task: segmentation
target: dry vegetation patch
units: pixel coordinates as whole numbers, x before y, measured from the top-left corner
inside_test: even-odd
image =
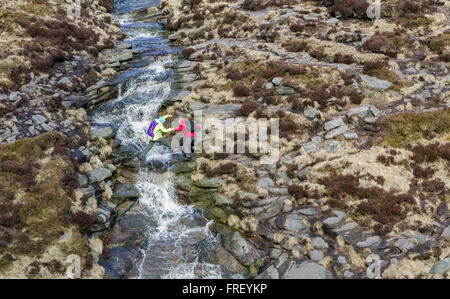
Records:
[[[88,271],[91,266],[88,262],[89,258],[89,248],[81,241],[81,235],[73,233],[65,242],[61,242],[60,237],[72,230],[76,231],[86,229],[93,223],[94,217],[80,210],[76,210],[76,201],[73,190],[79,186],[75,166],[70,157],[65,136],[56,132],[49,132],[34,138],[26,138],[7,145],[0,146],[0,255],[2,259],[0,272],[8,277],[9,271],[15,269],[15,261],[23,263],[24,259],[29,260],[29,271],[22,274],[32,277],[41,277],[39,269],[43,266],[49,269],[48,277],[57,277],[63,273],[65,258],[72,253],[81,256],[83,268]],[[43,258],[51,247],[56,246],[60,259],[48,261]]]

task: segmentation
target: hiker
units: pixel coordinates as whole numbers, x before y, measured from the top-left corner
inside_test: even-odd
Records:
[[[163,116],[160,116],[159,118],[152,121],[147,131],[147,134],[150,140],[149,144],[147,146],[143,151],[141,154],[141,158],[144,158],[152,148],[156,142],[157,143],[158,143],[166,146],[170,148],[171,148],[171,142],[167,139],[163,137],[162,136],[162,135],[167,133],[174,132],[174,129],[170,128],[165,128],[163,124],[166,120],[167,118],[171,118],[173,116],[171,115],[167,115]]]
[[[180,126],[174,129],[174,130],[179,132],[182,131],[184,135],[183,142],[183,156],[186,160],[190,160],[191,158],[191,154],[193,151],[194,145],[195,131],[199,129],[200,129],[200,125],[196,124],[191,120],[187,120],[186,118],[182,118],[179,122]]]

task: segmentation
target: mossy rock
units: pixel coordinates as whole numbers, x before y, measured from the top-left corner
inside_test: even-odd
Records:
[[[212,189],[200,188],[196,186],[193,186],[190,191],[189,194],[189,198],[191,202],[206,202],[210,204],[214,199],[214,194],[218,192],[218,190],[216,189]]]
[[[211,207],[209,208],[208,208],[205,214],[205,216],[209,219],[213,219],[219,222],[223,223],[227,223],[228,216],[229,214],[224,210],[218,207]]]
[[[193,183],[190,177],[190,174],[184,173],[182,174],[180,174],[175,177],[175,183],[177,187],[178,188],[185,191],[189,191],[191,188],[193,184]]]
[[[196,162],[189,162],[185,163],[181,163],[176,165],[172,168],[172,172],[176,173],[176,174],[192,172],[196,170],[197,169],[197,165]]]

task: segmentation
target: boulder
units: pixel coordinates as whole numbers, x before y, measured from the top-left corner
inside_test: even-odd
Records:
[[[131,184],[125,183],[127,184],[122,184],[114,193],[112,196],[112,199],[117,200],[134,200],[139,198],[140,194],[136,187],[132,184]]]
[[[330,217],[324,220],[323,223],[325,228],[332,229],[339,227],[341,224],[346,218],[346,217],[345,213],[338,211],[333,211],[333,215],[336,217]]]
[[[363,80],[367,87],[377,91],[383,91],[387,89],[392,85],[390,82],[383,80],[378,79],[378,78],[365,75],[360,75],[361,79]]]
[[[293,213],[289,214],[281,215],[277,220],[277,226],[281,229],[299,232],[305,231],[308,228],[304,225],[303,221],[304,217],[300,215]]]
[[[326,279],[326,270],[323,266],[316,263],[308,261],[305,261],[301,263],[297,263],[293,264],[283,277],[285,279]]]
[[[192,186],[192,187],[189,193],[189,198],[191,202],[208,202],[213,201],[215,193],[217,193],[217,189],[205,188],[200,188],[196,186]]]
[[[101,137],[106,140],[108,140],[115,137],[117,130],[111,126],[105,126],[105,127],[91,131],[91,141],[94,141]]]
[[[294,92],[296,91],[292,88],[287,86],[281,85],[283,86],[276,86],[275,88],[276,92],[280,95],[288,95],[296,93]]]
[[[256,277],[256,279],[280,279],[278,270],[273,266],[275,265],[271,265]]]
[[[92,183],[100,182],[112,176],[112,172],[108,169],[101,167],[102,168],[97,168],[93,170],[88,173],[89,182]]]
[[[343,118],[338,118],[336,119],[335,119],[328,121],[324,123],[324,129],[327,131],[338,127],[345,126],[345,124],[342,119]]]
[[[176,165],[172,168],[172,172],[173,172],[176,174],[192,172],[196,170],[197,169],[197,165],[196,162],[189,162],[185,163],[181,163]]]
[[[450,258],[446,258],[435,263],[432,267],[430,271],[431,274],[441,275],[449,271],[450,269]]]
[[[261,253],[255,248],[252,244],[242,237],[240,233],[236,231],[234,233],[223,236],[222,237],[223,246],[242,264],[246,266],[249,266],[262,257]]]
[[[194,182],[194,185],[201,188],[219,188],[222,183],[224,183],[224,180],[221,179],[216,177],[214,178],[208,178],[206,177]]]

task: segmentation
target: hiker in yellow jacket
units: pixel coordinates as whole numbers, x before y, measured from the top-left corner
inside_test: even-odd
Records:
[[[166,146],[170,148],[171,146],[171,142],[167,139],[163,137],[162,138],[163,134],[174,132],[174,129],[170,128],[165,128],[163,124],[166,120],[167,118],[171,118],[173,116],[171,115],[164,115],[166,116],[161,116],[157,119],[153,120],[149,127],[147,131],[147,135],[149,136],[150,141],[146,148],[145,148],[141,154],[141,158],[144,158],[152,148],[156,142],[157,143],[158,143]]]

